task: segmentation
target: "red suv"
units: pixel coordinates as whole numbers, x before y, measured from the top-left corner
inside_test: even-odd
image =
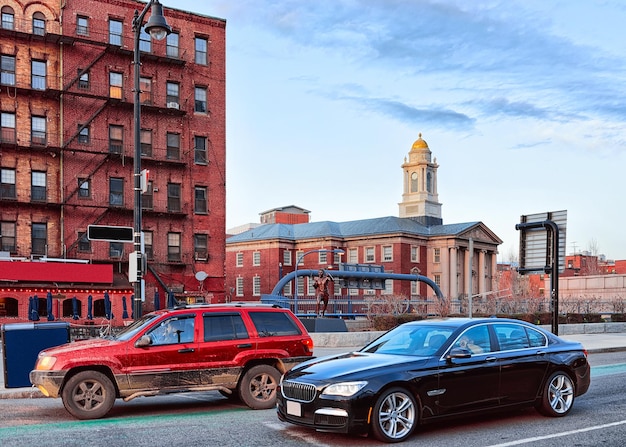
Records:
[[[297,363],[312,358],[313,342],[302,323],[287,309],[269,305],[237,303],[239,304],[191,305],[153,312],[134,322],[114,336],[74,342],[44,350],[39,355],[34,369],[30,374],[30,381],[48,397],[61,397],[68,412],[79,419],[92,419],[104,417],[112,407],[116,398],[122,398],[127,401],[140,396],[150,396],[181,392],[217,390],[225,396],[238,398],[253,409],[267,409],[275,406],[277,386],[281,375]]]

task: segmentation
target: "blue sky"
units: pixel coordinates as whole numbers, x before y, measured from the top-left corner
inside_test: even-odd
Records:
[[[444,223],[482,221],[502,239],[499,262],[518,257],[519,232],[514,229],[521,215],[568,210],[566,253],[591,249],[612,259],[626,259],[624,190],[626,127],[626,3],[620,0],[237,0],[161,0],[165,6],[227,19],[227,228],[258,221],[260,212],[291,204],[311,210],[311,221],[343,221],[397,215],[402,195],[402,162],[421,132],[438,163],[438,188]]]

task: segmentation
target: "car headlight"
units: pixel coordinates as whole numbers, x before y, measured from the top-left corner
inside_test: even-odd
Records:
[[[347,397],[356,394],[360,390],[367,385],[367,381],[358,381],[354,382],[346,382],[334,384],[329,386],[322,392],[322,396],[326,395],[329,396],[343,396]]]
[[[48,356],[43,356],[45,357],[40,357],[37,362],[36,369],[39,370],[51,370],[54,365],[56,361],[56,357]]]

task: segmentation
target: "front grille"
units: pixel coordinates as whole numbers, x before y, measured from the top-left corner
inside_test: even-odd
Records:
[[[339,427],[345,426],[348,420],[346,416],[341,416],[322,414],[315,414],[314,423],[317,426],[324,426],[328,427],[332,426]]]
[[[284,381],[282,384],[282,394],[285,398],[302,402],[310,402],[314,400],[316,393],[316,389],[313,385],[290,381]]]

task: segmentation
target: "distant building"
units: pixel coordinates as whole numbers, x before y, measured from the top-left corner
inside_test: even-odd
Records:
[[[85,320],[88,295],[94,299],[94,318],[103,316],[103,292],[109,291],[116,324],[122,324],[122,297],[130,302],[133,289],[127,278],[129,253],[134,249],[132,244],[87,239],[88,225],[133,226],[134,194],[134,138],[133,15],[145,7],[145,3],[128,0],[90,0],[22,2],[7,0],[1,6],[0,51],[2,62],[0,106],[2,126],[0,144],[0,317],[9,318],[0,322],[24,320],[31,316],[30,298],[54,295],[52,312],[57,319],[76,315]],[[141,67],[140,78],[142,167],[149,170],[148,190],[143,196],[143,227],[148,270],[146,277],[146,310],[165,305],[166,291],[173,292],[178,299],[224,299],[225,191],[225,20],[164,7],[164,15],[173,32],[163,41],[153,41],[145,31],[140,35]],[[196,272],[207,273],[202,282],[197,279]]]
[[[434,280],[440,287],[445,296],[454,298],[492,292],[496,272],[497,246],[503,242],[486,225],[479,221],[454,224],[443,224],[437,190],[437,163],[431,159],[431,151],[420,135],[413,145],[403,164],[403,194],[399,209],[400,218],[391,216],[344,222],[279,223],[277,211],[286,212],[281,208],[261,214],[277,216],[274,223],[266,223],[227,238],[226,243],[226,285],[232,300],[258,300],[262,294],[270,293],[279,279],[296,268],[295,262],[300,259],[299,269],[339,268],[340,263],[382,265],[386,273],[404,273],[417,272]],[[335,295],[390,294],[409,296],[432,296],[432,291],[424,284],[387,280],[384,290],[336,289]],[[313,281],[309,278],[299,277],[297,296],[314,295]],[[308,211],[295,207],[286,207],[297,210],[293,219],[308,217]],[[289,283],[282,292],[286,296],[294,296],[293,284]],[[342,255],[319,250],[343,250]]]

